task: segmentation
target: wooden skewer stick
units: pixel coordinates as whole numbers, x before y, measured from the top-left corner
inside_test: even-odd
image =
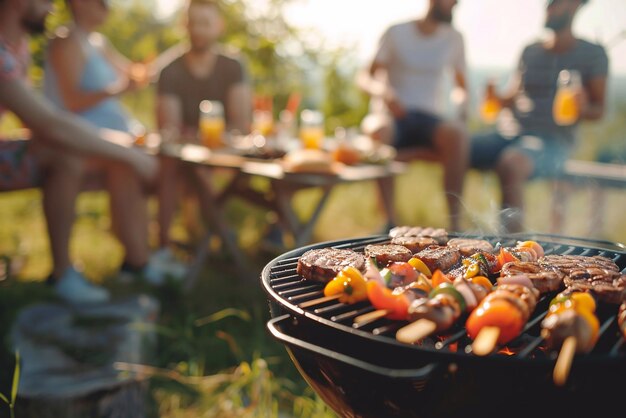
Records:
[[[410,344],[420,340],[426,337],[435,331],[437,327],[436,323],[430,320],[426,319],[420,319],[399,329],[396,334],[396,339],[401,342],[408,343]]]
[[[317,305],[327,302],[339,299],[342,295],[341,293],[333,295],[321,297],[319,298],[307,301],[304,302],[299,305],[300,308],[306,308]]]
[[[498,327],[488,326],[481,329],[477,336],[472,345],[472,349],[475,355],[484,356],[490,354],[494,350],[499,336],[500,330]]]
[[[558,386],[562,386],[566,383],[574,356],[575,355],[577,342],[575,336],[570,336],[565,339],[562,345],[559,355],[557,359],[553,373],[553,377],[554,383]]]
[[[385,316],[389,313],[388,311],[383,309],[384,310],[377,310],[361,315],[357,316],[354,321],[354,325],[361,326],[374,321],[381,318]]]

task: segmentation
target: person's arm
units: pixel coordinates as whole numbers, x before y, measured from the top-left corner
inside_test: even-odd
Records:
[[[454,70],[454,82],[455,86],[452,93],[452,98],[454,103],[457,108],[460,119],[467,122],[469,101],[468,94],[466,76],[464,72],[459,70]]]
[[[173,94],[159,93],[157,97],[156,110],[156,120],[158,129],[162,134],[167,133],[167,138],[177,138],[179,135],[184,133],[182,104],[179,98]]]
[[[250,132],[252,121],[252,93],[251,88],[247,82],[243,81],[232,86],[229,90],[227,95],[229,116],[227,114],[227,118],[230,122],[229,129],[233,129],[238,130],[241,134],[246,134]]]
[[[378,97],[382,98],[387,107],[396,119],[400,119],[406,115],[406,109],[402,103],[398,100],[395,90],[389,85],[383,81],[387,71],[387,66],[382,62],[374,60],[370,65],[366,72],[361,72],[357,79],[358,86],[366,93],[373,97]]]
[[[79,41],[75,36],[70,36],[63,38],[57,38],[50,42],[49,53],[50,65],[54,70],[61,98],[66,108],[73,112],[79,112],[94,106],[104,100],[118,95],[125,91],[126,85],[122,82],[112,84],[105,89],[100,91],[86,91],[80,88],[80,83],[85,66],[86,58]]]
[[[604,117],[606,97],[606,90],[607,78],[604,76],[600,77],[591,78],[585,85],[584,92],[583,104],[581,108],[580,118],[586,120],[598,120]]]
[[[99,135],[97,131],[74,115],[58,109],[45,99],[34,93],[22,80],[0,80],[0,104],[15,114],[33,133],[34,139],[48,142],[52,145],[64,147],[69,151],[91,156],[107,158],[130,164],[145,181],[154,181],[158,168],[158,163],[155,158],[137,149],[124,147],[103,139],[106,133]],[[116,133],[115,137],[120,138],[124,133]]]

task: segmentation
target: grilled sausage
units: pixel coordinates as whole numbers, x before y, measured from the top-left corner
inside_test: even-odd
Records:
[[[306,279],[325,283],[332,279],[346,266],[352,266],[364,273],[366,270],[366,260],[364,255],[353,250],[348,249],[322,248],[320,249],[313,249],[306,252],[298,259],[297,268],[297,273]]]

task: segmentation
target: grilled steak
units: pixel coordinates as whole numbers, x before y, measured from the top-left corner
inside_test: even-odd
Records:
[[[430,237],[436,240],[438,244],[443,245],[448,242],[448,234],[446,230],[442,228],[423,227],[415,226],[400,226],[392,228],[389,232],[389,236],[392,238],[403,236],[422,237]]]
[[[371,244],[365,247],[364,252],[366,258],[375,258],[378,265],[381,266],[386,266],[392,262],[405,262],[412,258],[413,252],[409,249],[401,245],[391,244]]]
[[[597,299],[607,303],[616,304],[624,300],[626,281],[623,276],[619,273],[619,268],[610,258],[599,256],[565,255],[549,255],[541,258],[538,262],[542,267],[553,267],[565,274],[563,282],[566,287],[565,292],[582,291],[586,291],[592,293]]]
[[[438,243],[434,238],[422,236],[423,237],[403,236],[393,237],[390,244],[401,245],[409,249],[412,253],[416,253],[426,248],[431,245],[437,245]]]
[[[494,249],[491,243],[485,240],[480,239],[462,238],[452,238],[446,244],[451,247],[458,248],[463,256],[469,256],[480,251],[482,252],[493,253]]]
[[[542,294],[547,292],[556,291],[562,288],[565,274],[558,269],[554,267],[543,265],[537,262],[510,262],[503,265],[501,271],[501,276],[511,276],[521,274],[525,274],[532,282],[535,288]]]
[[[564,279],[564,283],[567,288],[565,292],[586,291],[592,294],[597,300],[612,304],[619,304],[626,301],[626,276],[613,272],[605,276],[599,275],[594,275],[590,279],[588,275],[577,271],[573,277],[569,276]]]
[[[448,272],[450,270],[460,261],[461,257],[460,251],[457,249],[452,247],[435,245],[436,246],[431,246],[413,255],[421,260],[422,260],[433,273],[438,269],[444,272]]]
[[[572,270],[576,270],[582,268],[589,268],[593,267],[611,271],[618,272],[619,268],[612,259],[600,256],[565,255],[547,255],[538,260],[540,264],[556,267],[564,273],[569,274]]]
[[[364,273],[366,269],[366,259],[362,254],[350,249],[323,248],[310,250],[306,252],[298,259],[297,268],[297,273],[306,279],[323,282],[327,282],[331,280],[346,266],[352,266]]]

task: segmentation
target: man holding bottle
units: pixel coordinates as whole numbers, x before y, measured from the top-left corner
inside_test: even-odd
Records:
[[[500,96],[491,88],[485,100],[497,101],[502,110],[498,116],[496,132],[471,138],[470,167],[480,169],[494,169],[500,179],[502,195],[501,223],[508,232],[520,232],[523,228],[523,197],[525,181],[538,176],[553,176],[559,174],[576,143],[578,123],[582,120],[597,120],[603,117],[605,107],[606,83],[608,72],[608,57],[604,47],[576,37],[572,30],[572,24],[577,13],[588,0],[548,0],[545,27],[551,31],[549,36],[524,48],[507,94]]]

